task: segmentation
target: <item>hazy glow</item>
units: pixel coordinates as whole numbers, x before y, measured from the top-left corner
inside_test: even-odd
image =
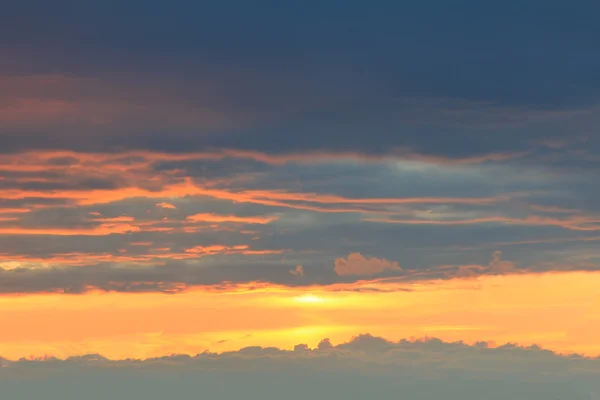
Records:
[[[307,294],[294,298],[294,300],[301,303],[314,304],[321,304],[325,302],[325,299],[321,297],[313,295],[314,294]]]
[[[171,353],[195,354],[206,350],[221,351],[256,345],[290,348],[301,342],[315,347],[325,336],[338,343],[360,333],[368,333],[394,340],[430,336],[452,341],[461,340],[471,343],[484,340],[499,344],[514,342],[525,345],[534,343],[560,351],[575,351],[593,355],[600,354],[596,332],[600,327],[600,304],[598,296],[600,273],[564,272],[558,273],[498,276],[446,281],[432,281],[410,286],[381,282],[362,284],[372,290],[357,292],[358,286],[334,286],[328,290],[312,287],[307,289],[266,286],[256,290],[239,287],[226,292],[198,289],[174,296],[159,294],[90,293],[83,295],[37,295],[0,297],[0,355],[12,359],[24,356],[50,354],[62,357],[82,353],[98,353],[114,358],[158,356]]]

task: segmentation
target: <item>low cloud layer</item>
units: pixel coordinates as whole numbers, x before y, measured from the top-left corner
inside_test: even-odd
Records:
[[[54,359],[10,361],[0,359],[0,379],[4,395],[15,400],[34,398],[40,395],[49,400],[84,398],[95,400],[108,397],[127,398],[133,400],[159,399],[176,388],[178,396],[204,396],[213,399],[228,399],[240,396],[250,399],[300,399],[311,397],[343,399],[367,396],[379,399],[403,398],[409,400],[442,398],[456,400],[500,399],[539,400],[546,399],[594,400],[600,392],[597,376],[600,372],[600,360],[573,355],[559,355],[535,346],[525,348],[510,344],[492,348],[486,342],[470,346],[459,342],[449,343],[434,339],[392,342],[368,335],[361,335],[349,342],[336,345],[325,339],[314,350],[305,345],[297,345],[292,351],[273,348],[251,347],[221,354],[205,353],[193,357],[176,355],[146,360],[111,361],[96,355],[73,357],[62,361]]]

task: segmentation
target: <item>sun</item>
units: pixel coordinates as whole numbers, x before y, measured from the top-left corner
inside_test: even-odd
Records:
[[[325,299],[321,297],[311,294],[306,294],[295,298],[293,299],[297,302],[308,304],[321,304],[325,302]]]

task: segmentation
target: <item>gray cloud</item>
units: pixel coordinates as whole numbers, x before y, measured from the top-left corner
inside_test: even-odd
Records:
[[[573,8],[557,2],[536,1],[517,9],[509,5],[486,7],[470,0],[450,8],[427,2],[404,5],[388,2],[375,9],[360,1],[349,4],[335,0],[316,9],[294,5],[265,7],[265,13],[236,0],[204,7],[187,1],[171,8],[134,1],[115,12],[106,4],[63,4],[50,7],[36,0],[31,8],[12,4],[0,16],[0,42],[8,55],[0,64],[0,152],[37,148],[102,150],[145,149],[175,152],[230,148],[259,151],[273,155],[322,152],[350,152],[375,157],[400,153],[405,157],[460,162],[503,159],[518,164],[583,168],[597,172],[598,160],[592,160],[600,148],[598,133],[600,92],[598,74],[600,58],[595,50],[597,4],[588,1]],[[207,175],[261,169],[265,166],[227,162],[222,165],[195,165]],[[72,160],[58,157],[53,163],[64,166]],[[31,9],[43,10],[42,20]]]
[[[120,276],[126,288],[140,277],[152,282],[145,290],[170,290],[172,284],[257,280],[294,284],[305,282],[329,283],[342,278],[333,272],[333,260],[355,252],[398,261],[408,270],[435,277],[438,266],[489,265],[490,253],[499,249],[521,269],[596,268],[595,247],[600,227],[600,192],[596,186],[600,163],[600,94],[597,5],[589,1],[572,8],[555,2],[536,1],[523,5],[485,5],[470,1],[451,7],[425,2],[385,2],[375,9],[364,2],[329,2],[317,8],[295,5],[259,8],[237,1],[200,5],[185,1],[170,8],[155,2],[130,1],[115,12],[111,4],[54,4],[33,0],[28,8],[14,2],[0,14],[0,42],[7,55],[0,62],[0,230],[0,262],[23,262],[22,272],[3,271],[0,286],[46,291],[56,287],[80,292],[86,283],[106,287],[106,278],[119,278],[109,259],[157,262],[150,253],[162,249],[177,257],[196,246],[245,246],[254,251],[285,251],[260,260],[231,253],[229,259],[202,257],[211,267],[200,275],[180,259],[167,262],[174,270],[147,265],[136,275]],[[204,224],[185,231],[187,216],[200,213],[277,217],[268,225]],[[221,197],[176,190],[159,195],[160,191],[188,179],[203,190],[215,190]],[[94,260],[80,270],[56,261],[66,253]],[[131,218],[117,228],[100,218]],[[32,263],[51,264],[54,270],[28,270]],[[296,265],[303,265],[304,277],[288,274]],[[43,154],[25,153],[32,149],[62,150]],[[156,208],[155,203],[172,202],[174,209]],[[219,276],[211,266],[225,265]]]
[[[205,353],[195,356],[175,355],[141,361],[137,360],[110,361],[97,355],[73,357],[65,360],[1,361],[0,378],[4,394],[13,399],[26,399],[42,393],[46,399],[104,398],[108,396],[122,396],[133,400],[158,399],[167,394],[181,396],[198,395],[222,399],[239,397],[262,399],[321,397],[336,399],[370,396],[376,398],[395,398],[400,394],[407,399],[443,398],[467,400],[484,398],[493,400],[506,398],[530,400],[553,398],[593,400],[600,390],[596,377],[600,371],[600,360],[573,355],[559,355],[535,346],[525,348],[510,344],[492,348],[483,342],[472,346],[458,342],[450,343],[435,340],[391,342],[368,335],[361,335],[350,342],[334,345],[325,339],[315,350],[299,344],[294,350],[253,347],[221,354]]]
[[[334,267],[336,274],[343,276],[351,275],[360,276],[367,276],[376,275],[386,271],[402,271],[402,270],[397,261],[391,261],[374,257],[366,257],[358,253],[350,253],[347,258],[339,258],[335,260]]]
[[[297,287],[319,285],[326,286],[341,283],[355,283],[369,278],[409,284],[426,280],[462,278],[474,276],[531,273],[552,270],[597,270],[597,255],[575,258],[570,254],[565,255],[570,262],[564,263],[555,261],[524,265],[507,259],[500,250],[486,255],[482,263],[455,264],[449,263],[419,267],[399,267],[398,262],[374,257],[367,257],[354,253],[345,258],[332,259],[324,256],[309,262],[302,255],[281,253],[269,254],[252,254],[252,249],[223,248],[181,252],[148,249],[148,244],[141,242],[139,254],[99,254],[73,253],[61,254],[45,259],[21,259],[13,269],[0,269],[0,293],[54,293],[77,294],[93,290],[112,292],[146,292],[177,293],[185,291],[195,286],[211,286],[216,289],[248,283],[269,283]],[[298,270],[298,263],[303,261],[304,265]],[[555,254],[551,254],[551,259],[556,259]],[[346,290],[356,290],[349,286]]]

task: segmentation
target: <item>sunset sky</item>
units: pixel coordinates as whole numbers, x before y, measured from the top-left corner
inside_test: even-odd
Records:
[[[246,369],[249,359],[283,374],[314,364],[342,376],[341,358],[368,367],[373,377],[388,363],[401,370],[414,392],[435,398],[438,389],[417,383],[442,367],[462,365],[465,378],[489,362],[503,371],[550,369],[580,376],[562,375],[565,399],[599,399],[600,387],[585,386],[589,376],[600,376],[600,132],[600,2],[585,1],[474,2],[413,1],[142,1],[9,1],[0,12],[0,366],[0,383],[12,384],[37,371],[80,367],[96,380],[95,365],[132,371],[131,359],[186,373],[205,369],[218,378]],[[457,398],[519,398],[521,392],[501,392],[498,375],[488,384],[463,393],[441,384],[439,393],[456,393]],[[226,395],[216,385],[211,398],[234,398],[245,393],[239,380]],[[537,381],[529,400],[558,390]],[[15,384],[12,399],[36,397]],[[184,383],[164,382],[163,389],[172,394]],[[418,352],[423,361],[418,368],[405,360]],[[512,361],[511,352],[534,361]],[[282,384],[279,393],[300,393]],[[334,383],[318,381],[325,392]]]

